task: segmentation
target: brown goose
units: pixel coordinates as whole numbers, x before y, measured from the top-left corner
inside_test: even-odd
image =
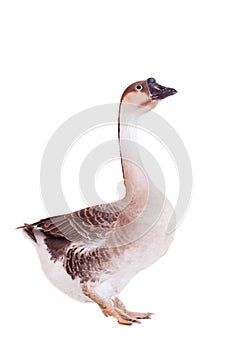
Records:
[[[173,209],[169,202],[146,175],[140,160],[135,144],[127,140],[135,140],[135,126],[136,119],[155,107],[160,100],[176,93],[176,90],[159,85],[153,77],[143,81],[139,81],[129,86],[122,95],[119,112],[119,141],[123,175],[125,183],[126,194],[123,199],[112,203],[93,206],[71,213],[43,219],[32,224],[26,224],[20,227],[32,240],[38,253],[44,273],[53,284],[65,293],[79,301],[91,301],[97,303],[105,315],[115,317],[120,324],[130,325],[134,322],[140,323],[139,319],[150,318],[151,313],[129,312],[119,298],[119,294],[132,277],[141,270],[152,264],[166,252],[172,240],[172,234],[167,234],[167,228]]]

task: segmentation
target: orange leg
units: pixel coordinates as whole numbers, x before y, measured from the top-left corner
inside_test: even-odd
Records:
[[[84,285],[82,289],[83,289],[83,293],[88,297],[94,302],[97,303],[106,317],[111,316],[116,318],[119,324],[127,325],[131,325],[134,323],[140,323],[140,321],[136,318],[130,315],[116,305],[110,301],[106,301],[101,298],[95,291],[93,287],[89,287],[85,285]]]

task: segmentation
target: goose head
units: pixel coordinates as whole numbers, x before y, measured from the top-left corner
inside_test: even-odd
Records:
[[[175,89],[166,87],[161,85],[156,82],[155,78],[149,78],[146,80],[138,81],[134,83],[127,87],[123,94],[121,99],[121,103],[129,104],[134,105],[136,109],[140,109],[144,110],[149,111],[156,107],[159,101],[169,96],[173,95],[178,92]]]

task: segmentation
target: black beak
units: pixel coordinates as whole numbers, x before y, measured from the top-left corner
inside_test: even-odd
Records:
[[[151,97],[152,100],[160,100],[172,95],[176,94],[177,92],[175,89],[166,87],[163,86],[158,84],[154,78],[149,78],[148,80],[147,78],[147,83],[148,87]]]

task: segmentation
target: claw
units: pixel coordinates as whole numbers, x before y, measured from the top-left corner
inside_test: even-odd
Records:
[[[135,320],[142,319],[151,319],[151,316],[155,314],[149,312],[145,313],[135,312],[128,311],[125,306],[121,301],[120,299],[116,298],[114,298],[113,301],[114,306],[119,309],[126,314],[127,314],[127,316],[133,319],[137,319]]]
[[[109,306],[105,308],[102,308],[102,311],[106,317],[111,316],[115,317],[117,320],[119,324],[130,325],[131,325],[134,323],[141,323],[138,319],[129,315],[120,309],[114,306]]]

